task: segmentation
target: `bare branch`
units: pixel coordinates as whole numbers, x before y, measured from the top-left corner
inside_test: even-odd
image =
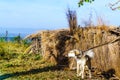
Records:
[[[120,6],[114,7],[115,6],[120,2],[120,0],[116,1],[118,2],[112,3],[114,4],[109,3],[109,7],[113,10],[119,9],[120,7]]]

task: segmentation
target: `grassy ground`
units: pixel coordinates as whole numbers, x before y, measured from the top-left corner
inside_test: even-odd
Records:
[[[77,80],[75,79],[79,80],[80,79],[76,77],[75,72],[76,71],[62,70],[58,69],[57,67],[49,63],[44,63],[42,62],[42,58],[40,54],[25,54],[23,53],[24,51],[27,47],[26,45],[10,42],[0,42],[0,80],[70,80],[68,79]]]
[[[0,80],[81,80],[79,76],[78,78],[76,75],[76,71],[73,71],[60,69],[52,64],[45,62],[42,61],[42,58],[40,54],[25,54],[23,53],[28,46],[28,45],[21,44],[10,42],[0,42]],[[100,80],[102,79],[93,78],[95,79],[91,79],[94,80]],[[87,80],[89,80],[88,78]]]
[[[60,70],[51,64],[47,63],[41,63],[40,58],[38,54],[37,55],[33,54],[24,54],[24,57],[22,54],[22,58],[20,54],[18,58],[17,57],[13,59],[7,60],[1,60],[0,63],[0,69],[1,69],[0,73],[1,71],[0,76],[0,80],[2,79],[11,80],[54,80],[52,79],[57,80],[62,80],[60,79],[65,80],[74,78],[75,80],[76,78],[75,74],[73,74],[74,72],[73,73],[70,71],[66,71]]]

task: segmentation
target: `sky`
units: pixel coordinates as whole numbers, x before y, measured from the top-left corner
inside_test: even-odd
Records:
[[[83,25],[83,22],[89,20],[90,14],[92,14],[92,19],[95,24],[96,22],[98,17],[101,17],[104,21],[106,24],[111,25],[119,26],[120,22],[120,10],[112,11],[107,4],[116,2],[118,0],[96,0],[91,4],[85,3],[85,5],[81,7],[78,7],[78,4],[77,4],[79,0],[0,0],[0,32],[4,32],[7,30],[12,33],[32,33],[39,30],[48,30],[55,29],[68,28],[68,23],[66,17],[66,13],[68,6],[71,10],[75,10],[77,13],[78,24],[81,25]]]

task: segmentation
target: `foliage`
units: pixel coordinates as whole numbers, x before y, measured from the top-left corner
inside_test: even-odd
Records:
[[[5,38],[4,37],[0,37],[0,42],[5,42]]]
[[[4,56],[5,53],[3,47],[0,46],[0,60],[2,56]]]
[[[55,79],[54,80],[58,79],[63,80],[74,79],[72,80],[77,79],[75,80],[80,79],[76,77],[75,73],[75,71],[73,75],[73,71],[61,71],[57,70],[57,69],[53,64],[44,62],[44,64],[40,62],[43,60],[41,55],[39,54],[25,54],[23,53],[26,48],[26,40],[25,43],[21,44],[14,42],[0,42],[0,80],[5,80],[3,79],[12,80],[51,80]],[[67,75],[72,75],[70,76]]]
[[[19,35],[15,37],[14,37],[13,41],[16,42],[20,43],[20,42],[22,39],[20,35]]]
[[[40,62],[42,59],[41,55],[37,54],[26,54],[20,53],[22,54],[18,54],[16,58],[11,58],[9,61],[3,60],[0,61],[1,65],[0,63],[0,69],[1,69],[0,71],[2,72],[0,76],[0,80],[5,80],[3,79],[8,80],[78,80],[81,78],[76,77],[76,73],[75,71],[63,70],[58,70],[60,69],[52,64],[48,63],[44,63],[44,64]],[[10,55],[9,53],[8,55]]]
[[[26,45],[30,45],[31,43],[31,41],[29,40],[22,40],[22,44]]]
[[[84,2],[89,3],[91,3],[95,0],[80,0],[78,4],[80,6],[78,7],[83,6]]]
[[[19,54],[17,53],[23,53],[24,51],[29,45],[21,43],[21,44],[13,42],[0,42],[0,60],[3,59],[8,60],[12,58],[17,58],[15,57]]]
[[[110,6],[111,10],[120,10],[120,6],[118,6],[120,5],[116,6],[120,1],[120,0],[115,1],[117,2],[111,4],[110,2],[109,4],[109,8]],[[96,0],[80,0],[78,3],[79,8],[80,7],[84,5],[84,3],[91,3],[95,1]]]

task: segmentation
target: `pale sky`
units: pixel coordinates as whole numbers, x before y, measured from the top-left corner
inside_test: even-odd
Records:
[[[112,11],[108,6],[109,3],[113,3],[117,1],[118,0],[94,0],[96,1],[91,4],[88,4],[88,3],[83,6],[79,8],[77,3],[78,3],[79,0],[0,0],[0,31],[7,30],[19,32],[24,31],[25,33],[28,29],[32,29],[29,31],[35,31],[43,29],[53,29],[68,28],[68,23],[66,17],[66,12],[68,7],[72,9],[77,11],[78,24],[82,24],[82,21],[87,20],[89,19],[89,15],[92,13],[93,16],[92,16],[94,23],[96,20],[97,16],[101,16],[106,23],[110,25],[114,25],[118,26],[120,23],[120,10]],[[19,30],[16,30],[17,29]]]

